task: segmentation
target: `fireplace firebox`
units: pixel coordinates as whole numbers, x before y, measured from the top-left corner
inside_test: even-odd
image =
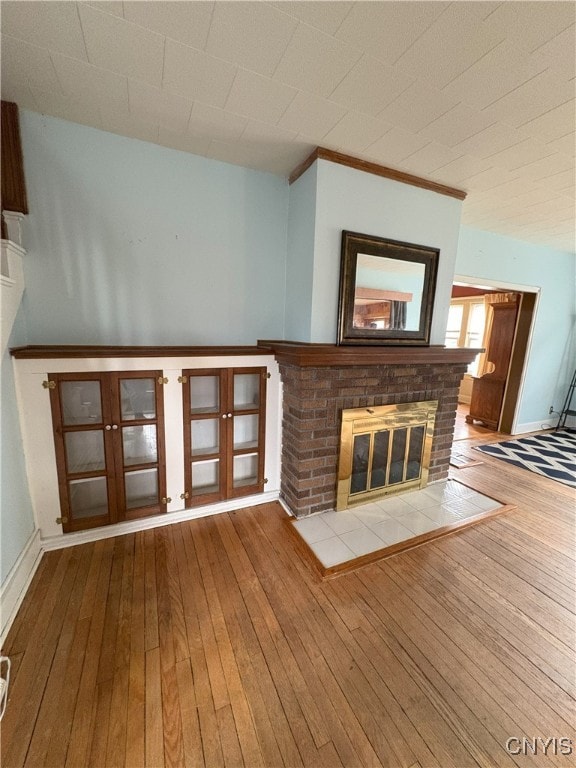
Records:
[[[342,417],[336,507],[338,511],[370,502],[388,495],[416,488],[423,488],[427,484],[438,401],[424,401],[420,402],[342,410]]]

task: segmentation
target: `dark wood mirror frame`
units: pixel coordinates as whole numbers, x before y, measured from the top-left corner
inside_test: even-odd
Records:
[[[429,345],[438,264],[440,251],[434,248],[351,232],[344,230],[342,234],[340,284],[338,319],[338,345]],[[391,264],[387,261],[373,262],[375,269],[373,274],[380,287],[374,288],[357,285],[359,257],[365,261],[369,258],[392,260],[399,265]],[[414,297],[413,285],[414,275],[402,279],[402,272],[422,273],[416,275],[417,289],[421,296],[419,309],[415,303],[409,312],[412,316],[407,328],[407,307]],[[372,305],[372,310],[367,310],[368,305]],[[374,315],[375,322],[369,322]],[[381,317],[375,317],[379,311]],[[388,271],[388,278],[383,279]],[[363,319],[359,318],[364,311]]]

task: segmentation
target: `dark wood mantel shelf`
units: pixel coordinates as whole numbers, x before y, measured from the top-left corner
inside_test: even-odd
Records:
[[[394,346],[351,346],[297,342],[276,340],[260,340],[257,345],[274,353],[277,361],[301,367],[328,367],[389,365],[470,364],[482,349],[474,348],[449,348],[442,346],[412,346],[408,347]]]

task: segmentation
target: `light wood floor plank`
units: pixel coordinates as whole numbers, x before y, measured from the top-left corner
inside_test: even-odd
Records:
[[[505,746],[507,738],[569,737],[575,720],[574,501],[573,489],[483,456],[481,464],[451,472],[456,479],[518,509],[437,541],[323,582],[289,531],[284,511],[272,503],[45,554],[3,646],[14,662],[7,711],[2,723],[1,764],[7,768],[111,768],[294,768],[569,768],[575,756],[552,753],[510,755]],[[458,450],[470,453],[473,441],[459,441]],[[475,442],[489,442],[495,438],[480,433]]]

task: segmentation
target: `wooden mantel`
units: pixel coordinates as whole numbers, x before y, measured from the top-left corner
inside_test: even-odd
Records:
[[[482,349],[476,348],[449,348],[442,346],[412,346],[408,347],[396,346],[352,346],[273,340],[260,340],[257,345],[272,352],[278,361],[302,367],[367,366],[373,365],[450,364],[470,364]]]

